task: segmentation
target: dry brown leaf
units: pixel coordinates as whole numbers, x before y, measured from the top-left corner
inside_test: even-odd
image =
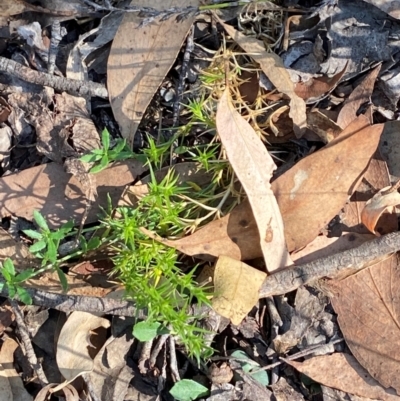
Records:
[[[18,242],[14,239],[2,228],[0,228],[0,261],[1,261],[7,258],[12,258],[14,263],[16,266],[23,265],[27,266],[28,262],[34,262],[34,256],[30,253],[27,245],[21,242]]]
[[[339,137],[324,148],[303,159],[292,168],[272,182],[272,187],[278,202],[284,222],[286,243],[289,251],[293,251],[301,248],[313,240],[324,226],[338,213],[354,190],[359,179],[362,175],[377,147],[382,130],[384,125],[369,126],[368,119],[364,116],[359,116]],[[228,215],[219,220],[210,223],[192,235],[174,242],[177,249],[189,255],[202,255],[207,254],[215,256],[228,255],[243,260],[248,260],[263,255],[258,244],[260,239],[249,202],[243,202]]]
[[[290,98],[290,112],[289,116],[292,118],[294,126],[293,128],[296,136],[301,136],[306,126],[306,106],[304,101],[296,94],[294,85],[279,56],[274,53],[267,53],[264,46],[263,42],[251,37],[246,36],[231,26],[226,24],[220,19],[216,17],[226,31],[238,44],[244,50],[257,62],[259,63],[262,70],[279,92],[282,92]]]
[[[6,400],[21,401],[32,401],[33,397],[27,392],[20,376],[14,367],[14,353],[19,346],[17,342],[11,338],[5,336],[1,346],[0,355],[0,401]],[[11,398],[9,398],[9,392],[1,387],[4,378],[8,381],[11,392]]]
[[[352,122],[356,117],[358,111],[362,104],[368,102],[372,94],[374,88],[375,82],[381,68],[381,64],[372,70],[353,91],[350,95],[345,101],[341,110],[338,116],[337,123],[340,127],[344,128]]]
[[[67,221],[74,219],[77,223],[81,219],[85,209],[85,190],[76,178],[64,172],[63,167],[55,163],[49,163],[0,178],[0,214],[2,218],[13,215],[32,220],[34,210],[40,211],[46,218],[51,228],[56,228]],[[112,203],[117,203],[126,185],[132,183],[136,177],[144,172],[144,168],[142,164],[134,159],[114,164],[96,175],[96,181],[98,196],[89,213],[87,223],[97,221],[101,205],[105,206],[107,202],[107,194],[111,195]]]
[[[150,24],[139,28],[142,18],[135,13],[126,13],[114,39],[108,60],[107,73],[107,85],[110,96],[110,100],[114,115],[120,127],[122,136],[127,139],[128,144],[133,145],[134,135],[150,101],[174,62],[178,53],[195,17],[193,14],[178,22],[172,17],[162,21],[158,17]],[[176,6],[185,7],[198,5],[199,0],[157,0],[152,2],[151,7],[161,10]],[[147,7],[149,4],[147,0],[135,0],[133,3],[135,7]]]
[[[375,6],[385,12],[392,17],[396,19],[400,19],[400,10],[398,1],[394,0],[363,0]]]
[[[16,15],[26,11],[27,7],[26,3],[24,1],[20,0],[2,0],[0,3],[0,16],[5,17]]]
[[[292,366],[300,372],[306,375],[315,381],[326,386],[338,389],[361,397],[377,399],[384,401],[398,401],[399,397],[395,394],[393,390],[385,390],[367,373],[351,355],[340,353],[336,353],[329,355],[317,356],[309,359],[303,362],[299,362],[286,360],[286,363]]]
[[[266,274],[244,263],[226,256],[221,256],[218,260],[215,266],[214,277],[214,295],[212,301],[213,310],[225,317],[230,319],[234,325],[239,325],[244,318],[257,303],[259,296],[259,290],[266,276]]]
[[[333,90],[343,76],[347,67],[347,63],[345,68],[341,71],[330,78],[326,77],[311,78],[311,79],[305,82],[299,82],[295,84],[295,93],[301,98],[305,100],[309,103],[313,103],[321,99],[320,98],[325,96]]]
[[[370,231],[363,225],[361,213],[365,206],[367,200],[370,199],[377,189],[390,185],[390,176],[385,162],[379,158],[379,149],[370,162],[361,182],[357,186],[349,202],[345,205],[342,218],[343,224],[347,226],[347,231],[362,233],[369,233]],[[379,219],[375,228],[375,232],[382,234],[386,234],[397,230],[398,224],[396,213],[392,213],[384,211]]]
[[[335,295],[332,299],[332,304],[338,316],[338,321],[346,342],[352,353],[361,365],[378,381],[386,388],[393,387],[400,395],[400,343],[400,304],[399,300],[400,286],[399,261],[397,255],[393,255],[369,268],[338,282],[330,282],[329,290]]]
[[[48,401],[49,397],[53,394],[55,388],[60,386],[54,383],[50,384],[49,384],[41,389],[37,395],[34,401]],[[79,401],[80,399],[79,395],[77,391],[74,386],[68,384],[59,389],[64,393],[65,401]]]
[[[381,216],[385,211],[394,211],[394,207],[400,204],[400,194],[396,191],[387,191],[392,187],[385,187],[376,194],[370,200],[366,202],[365,206],[361,213],[361,220],[364,225],[373,233],[377,235],[381,235],[376,230],[377,223]]]
[[[249,123],[235,110],[229,97],[229,88],[226,88],[219,102],[216,118],[216,125],[218,134],[225,149],[229,160],[247,195],[255,218],[260,235],[260,243],[267,269],[271,272],[275,270],[292,264],[289,254],[286,247],[282,217],[275,197],[272,191],[270,181],[276,166],[263,143]]]
[[[61,373],[68,383],[81,375],[92,371],[94,363],[88,352],[88,347],[91,346],[90,340],[91,332],[100,327],[108,328],[110,324],[109,320],[102,318],[86,312],[73,312],[68,318],[61,330],[58,340],[56,354],[57,365]]]
[[[341,127],[324,114],[317,109],[314,109],[307,113],[307,124],[308,128],[317,134],[321,138],[324,143],[329,143],[334,139],[339,136],[342,131]]]
[[[338,214],[355,189],[355,185],[361,177],[377,148],[383,128],[383,124],[365,127],[367,119],[361,115],[336,139],[319,151],[312,154],[303,159],[273,182],[272,187],[276,197],[284,220],[286,241],[289,251],[299,249],[311,242],[328,223],[333,218]]]

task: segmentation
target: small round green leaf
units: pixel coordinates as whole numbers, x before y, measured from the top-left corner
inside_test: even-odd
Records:
[[[200,397],[206,396],[209,392],[206,387],[193,380],[184,379],[174,384],[170,391],[170,393],[176,400],[181,401],[192,401]]]
[[[143,342],[152,340],[159,335],[166,334],[169,332],[167,329],[158,322],[149,322],[143,321],[136,324],[133,329],[133,333],[134,337]]]

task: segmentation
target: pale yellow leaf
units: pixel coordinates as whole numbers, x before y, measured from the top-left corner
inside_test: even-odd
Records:
[[[228,158],[248,197],[259,230],[261,247],[268,271],[273,271],[279,268],[292,264],[285,241],[283,220],[275,197],[271,187],[270,180],[276,167],[264,144],[247,121],[235,110],[229,98],[229,89],[227,88],[221,97],[216,116],[216,123],[219,136],[226,150]]]
[[[225,317],[230,319],[234,325],[239,325],[244,318],[258,302],[259,296],[259,290],[266,276],[266,274],[240,261],[231,258],[227,256],[220,256],[215,266],[214,277],[214,296],[212,300],[213,309],[218,313]]]
[[[283,64],[282,59],[274,53],[267,53],[264,46],[263,42],[251,37],[246,36],[238,31],[230,25],[225,24],[222,20],[217,17],[219,21],[226,31],[239,45],[246,53],[259,63],[260,67],[278,91],[286,95],[290,98],[290,111],[289,116],[293,119],[295,136],[301,136],[306,126],[306,106],[305,101],[298,96],[295,92],[295,86]]]

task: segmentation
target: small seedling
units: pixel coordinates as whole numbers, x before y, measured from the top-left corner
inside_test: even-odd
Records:
[[[17,296],[20,301],[26,304],[32,304],[32,299],[30,295],[26,289],[22,287],[22,283],[36,275],[35,271],[32,269],[27,269],[18,274],[16,271],[12,260],[8,258],[1,264],[1,268],[0,272],[3,277],[5,281],[0,283],[0,291],[6,288],[11,299]]]
[[[110,163],[114,161],[120,161],[128,159],[137,157],[137,155],[128,149],[125,139],[117,139],[114,147],[110,150],[110,135],[106,127],[102,132],[102,143],[103,147],[99,149],[94,149],[88,154],[81,157],[80,160],[89,163],[96,163],[90,170],[91,173],[97,173],[105,169],[108,165]]]

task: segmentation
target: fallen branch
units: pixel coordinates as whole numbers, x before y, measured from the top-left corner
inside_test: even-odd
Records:
[[[268,276],[263,283],[259,293],[259,298],[265,298],[269,296],[285,294],[298,288],[303,285],[322,278],[332,278],[346,271],[353,274],[365,267],[369,263],[377,259],[400,250],[400,232],[395,232],[366,242],[359,246],[312,262],[297,266],[286,268]]]
[[[123,316],[134,316],[144,320],[145,317],[145,311],[137,310],[132,302],[121,300],[117,300],[109,298],[104,298],[85,296],[58,294],[30,288],[25,288],[32,298],[33,305],[42,306],[46,308],[50,308],[65,312],[78,311],[82,311],[92,313],[99,313]],[[8,291],[4,288],[0,293],[3,296],[8,296]]]
[[[30,339],[29,331],[25,323],[23,313],[19,306],[17,301],[13,300],[9,300],[11,306],[14,312],[20,335],[23,344],[25,349],[25,355],[32,367],[35,372],[42,387],[48,385],[48,381],[42,366],[39,362],[37,358]]]
[[[101,84],[88,81],[84,81],[74,80],[63,77],[55,76],[47,73],[36,71],[24,66],[21,64],[9,59],[0,56],[0,72],[4,72],[15,77],[34,84],[51,87],[58,91],[64,91],[73,95],[83,96],[97,96],[103,98],[108,98],[108,92],[105,86]]]

